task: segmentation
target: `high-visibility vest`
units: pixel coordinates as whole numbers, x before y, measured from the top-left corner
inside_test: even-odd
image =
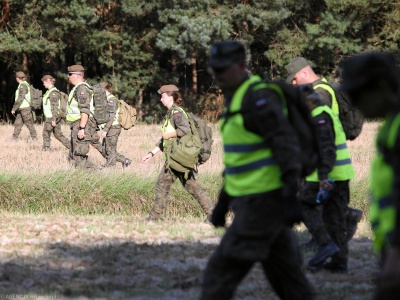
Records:
[[[224,185],[227,193],[232,196],[243,196],[271,191],[279,188],[282,186],[280,169],[273,156],[272,151],[265,143],[264,139],[258,135],[245,129],[244,124],[243,116],[239,111],[241,110],[243,99],[248,89],[256,86],[256,82],[265,85],[259,76],[250,76],[236,91],[229,106],[229,112],[239,112],[232,115],[225,114],[222,118],[220,127],[224,146],[224,154],[223,159],[225,166],[225,181]]]
[[[52,112],[51,110],[50,93],[54,91],[57,91],[58,93],[58,89],[55,87],[53,87],[47,91],[43,96],[42,102],[43,104],[43,113],[46,119],[47,118],[53,118]],[[58,99],[58,107],[60,107],[60,99]]]
[[[374,234],[374,250],[381,251],[383,247],[389,246],[389,238],[393,233],[395,225],[396,215],[396,210],[393,201],[393,196],[394,172],[392,166],[387,163],[384,159],[382,148],[391,149],[394,147],[400,126],[400,113],[388,119],[385,122],[377,137],[377,153],[371,165],[370,182],[370,187],[372,195],[372,200],[369,217],[371,222]]]
[[[339,113],[339,106],[334,89],[330,86],[328,84],[324,84],[320,83],[313,86],[313,89],[322,88],[326,90],[330,94],[332,102],[332,104],[331,108],[334,113],[338,115]],[[323,78],[320,80],[327,83],[327,79]]]
[[[26,81],[22,81],[18,86],[17,90],[15,94],[15,102],[17,101],[19,97],[19,93],[20,87],[22,84],[26,85],[28,89],[28,91],[25,95],[25,97],[19,108],[19,109],[26,108],[31,106],[30,103],[31,99],[30,86],[28,82]]]
[[[66,117],[67,121],[73,122],[79,120],[81,117],[80,109],[79,108],[78,101],[75,96],[75,92],[78,87],[83,84],[87,86],[90,91],[90,85],[85,82],[81,82],[76,85],[71,91],[68,98],[67,109],[67,115]],[[93,93],[90,92],[91,96],[90,103],[90,113],[93,117],[94,113],[93,98]]]
[[[321,114],[325,112],[330,116],[333,122],[333,127],[335,136],[336,156],[336,160],[333,169],[329,172],[328,177],[336,181],[344,181],[352,179],[355,176],[354,169],[351,162],[350,154],[347,147],[346,141],[346,137],[342,126],[338,117],[327,105],[315,107],[310,114],[314,117]],[[319,182],[317,170],[315,170],[312,174],[306,177],[306,181]]]

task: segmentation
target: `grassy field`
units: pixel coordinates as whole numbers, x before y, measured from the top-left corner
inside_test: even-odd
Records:
[[[148,164],[141,163],[140,158],[152,148],[159,137],[159,126],[138,126],[122,133],[118,150],[134,161],[126,171],[119,165],[111,169],[83,172],[76,171],[67,160],[67,152],[59,142],[53,139],[52,143],[53,151],[42,153],[41,126],[37,126],[39,141],[29,141],[27,128],[23,129],[20,141],[11,141],[13,126],[0,126],[0,133],[3,138],[0,154],[0,206],[1,213],[0,240],[0,298],[29,299],[197,299],[199,295],[202,273],[208,259],[223,233],[202,222],[205,218],[198,205],[177,182],[172,188],[169,208],[162,222],[148,223],[144,221],[151,207],[154,195],[154,185],[163,161],[162,155],[158,155]],[[349,275],[306,272],[319,294],[317,299],[370,299],[374,288],[374,278],[378,269],[376,256],[371,249],[371,232],[368,222],[363,219],[354,239],[350,243]],[[373,142],[378,124],[367,123],[360,138],[348,144],[356,171],[356,177],[351,184],[351,206],[363,209],[367,213],[369,203],[367,187],[369,164],[374,152]],[[215,143],[211,160],[200,167],[198,179],[215,202],[221,179],[222,153],[219,135],[215,132]],[[257,264],[238,289],[236,299],[276,299]],[[92,148],[89,154],[94,163],[100,166],[105,160]],[[308,235],[303,226],[298,226],[296,231],[299,242],[308,240]],[[305,251],[304,256],[305,261],[313,255]]]

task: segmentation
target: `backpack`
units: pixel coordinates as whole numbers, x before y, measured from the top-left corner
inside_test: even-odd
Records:
[[[164,152],[166,155],[167,166],[177,171],[185,173],[185,179],[191,170],[195,170],[198,163],[199,159],[200,152],[202,147],[202,143],[195,124],[193,120],[189,114],[186,114],[190,125],[191,132],[190,132],[179,138],[175,138],[168,140],[164,148]],[[170,118],[172,115],[168,114],[167,118]],[[182,111],[184,110],[180,108]]]
[[[351,102],[350,98],[347,93],[341,90],[339,82],[331,82],[319,81],[313,88],[322,88],[328,91],[332,96],[332,92],[334,93],[339,107],[339,118],[342,124],[347,140],[354,140],[361,133],[363,124],[365,120],[365,118],[361,111],[355,106]]]
[[[32,85],[29,86],[31,98],[30,105],[33,109],[40,109],[42,106],[42,91],[33,87]]]
[[[121,126],[126,130],[132,128],[135,124],[137,117],[137,113],[136,109],[128,104],[124,101],[123,100],[119,100],[119,110],[118,121]]]
[[[59,91],[60,95],[60,104],[58,112],[58,116],[62,118],[65,118],[67,113],[67,108],[68,100],[69,96],[65,93],[61,91]]]
[[[300,156],[302,164],[301,176],[306,177],[315,171],[319,166],[321,155],[321,148],[316,126],[312,119],[311,112],[306,102],[305,95],[303,87],[294,87],[282,81],[269,82],[270,87],[277,86],[283,93],[286,103],[289,122],[291,123],[298,136],[301,148]]]
[[[107,97],[105,89],[99,84],[96,84],[91,87],[93,95],[94,117],[96,121],[97,125],[100,125],[108,122],[110,118],[109,112],[108,105]]]
[[[193,121],[196,128],[202,145],[201,146],[200,152],[198,156],[198,164],[203,164],[210,158],[212,145],[214,141],[212,138],[212,131],[211,127],[209,127],[205,121],[204,121],[199,117],[189,112],[188,114],[189,116]]]

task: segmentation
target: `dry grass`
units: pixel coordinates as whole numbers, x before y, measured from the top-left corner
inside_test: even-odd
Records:
[[[199,295],[202,273],[208,259],[223,233],[188,215],[156,223],[146,223],[140,215],[103,214],[99,215],[54,214],[23,214],[2,210],[0,222],[0,298],[7,295],[15,299],[91,299],[197,299]],[[371,231],[367,222],[363,219],[354,238],[350,243],[349,275],[335,275],[324,272],[307,275],[319,293],[317,299],[370,299],[374,287],[373,280],[377,270],[377,259],[371,249]],[[27,143],[28,133],[25,127],[22,134],[23,141],[11,142],[12,126],[0,126],[0,133],[3,138],[0,155],[1,179],[12,174],[36,174],[40,176],[62,170],[68,172],[73,170],[67,161],[67,152],[58,141],[53,139],[52,145],[55,150],[51,152],[41,152],[41,141]],[[148,164],[141,163],[140,158],[151,148],[159,137],[159,126],[137,126],[133,129],[122,133],[119,151],[132,159],[134,163],[123,174],[139,175],[152,181],[156,177],[163,162],[161,154]],[[366,186],[368,181],[369,163],[374,153],[373,141],[377,127],[377,123],[367,123],[361,137],[349,144],[357,176],[351,185],[357,199],[367,198]],[[240,286],[235,299],[276,299],[257,265]],[[216,141],[211,161],[200,167],[200,177],[204,178],[222,171],[220,138],[218,134],[214,134]],[[298,239],[305,242],[309,236],[301,226],[296,228]],[[104,160],[92,148],[90,155],[97,164],[102,164]],[[118,165],[113,169],[102,172],[111,176],[123,171]],[[306,252],[303,257],[307,259],[313,254]],[[41,127],[37,126],[40,138]],[[182,188],[178,188],[186,198]]]

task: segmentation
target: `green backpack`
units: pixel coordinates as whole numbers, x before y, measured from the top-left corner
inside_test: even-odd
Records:
[[[93,94],[94,117],[96,121],[97,125],[100,125],[108,122],[110,118],[110,114],[109,113],[107,97],[105,89],[99,84],[96,84],[91,87]]]
[[[30,105],[33,109],[40,109],[42,106],[42,91],[33,87],[32,85],[28,85],[28,87],[30,91],[31,98]]]
[[[58,116],[62,118],[65,118],[67,113],[68,95],[65,93],[61,91],[59,91],[60,95],[60,104],[58,112]]]

